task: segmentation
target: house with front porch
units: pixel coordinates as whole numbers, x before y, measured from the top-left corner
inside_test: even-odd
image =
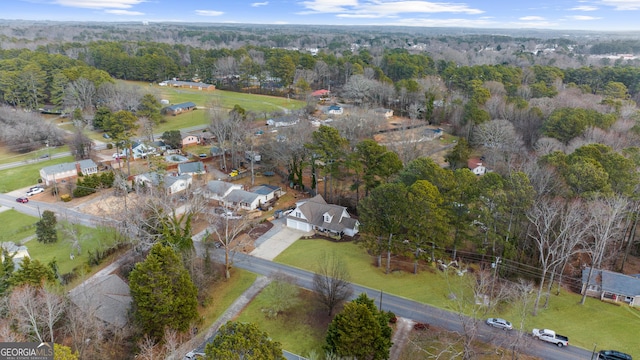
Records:
[[[222,199],[222,205],[227,208],[232,209],[240,209],[250,211],[258,209],[261,203],[260,199],[261,195],[251,192],[239,189],[234,189],[227,195]]]
[[[134,176],[134,183],[147,189],[162,188],[165,193],[169,195],[178,193],[187,190],[192,184],[192,176],[187,174],[175,176],[170,174],[165,175],[155,172],[149,172]]]
[[[601,269],[593,269],[589,278],[590,267],[587,267],[582,270],[582,285],[581,294],[597,298],[618,303],[625,303],[631,306],[640,306],[640,275],[632,276]]]
[[[351,217],[346,207],[331,204],[327,204],[320,194],[312,198],[298,201],[294,210],[287,216],[286,221],[287,227],[300,230],[307,232],[312,231],[328,235],[340,237],[344,235],[349,236],[354,236],[358,233],[359,223],[357,219]]]

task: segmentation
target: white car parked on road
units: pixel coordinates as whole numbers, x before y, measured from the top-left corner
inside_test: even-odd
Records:
[[[31,196],[44,192],[44,188],[40,187],[32,187],[26,194],[27,196]]]

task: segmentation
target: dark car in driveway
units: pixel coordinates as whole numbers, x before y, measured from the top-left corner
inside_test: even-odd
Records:
[[[27,203],[29,202],[28,198],[24,197],[20,197],[16,199],[17,202],[22,203]]]

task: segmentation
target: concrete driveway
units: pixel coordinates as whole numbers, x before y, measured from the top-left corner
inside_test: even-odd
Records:
[[[307,235],[313,234],[302,231],[293,229],[286,227],[286,219],[282,218],[271,221],[273,222],[273,227],[257,239],[256,239],[255,244],[256,248],[249,255],[268,260],[272,260],[283,251],[301,237]]]

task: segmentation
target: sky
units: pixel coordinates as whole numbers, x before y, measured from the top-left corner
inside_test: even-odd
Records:
[[[630,31],[640,30],[640,0],[455,0],[451,2],[419,0],[0,0],[0,18],[14,20],[91,21],[121,22],[125,21],[216,23],[297,24],[318,25],[377,25],[522,29],[526,28],[567,30]]]

